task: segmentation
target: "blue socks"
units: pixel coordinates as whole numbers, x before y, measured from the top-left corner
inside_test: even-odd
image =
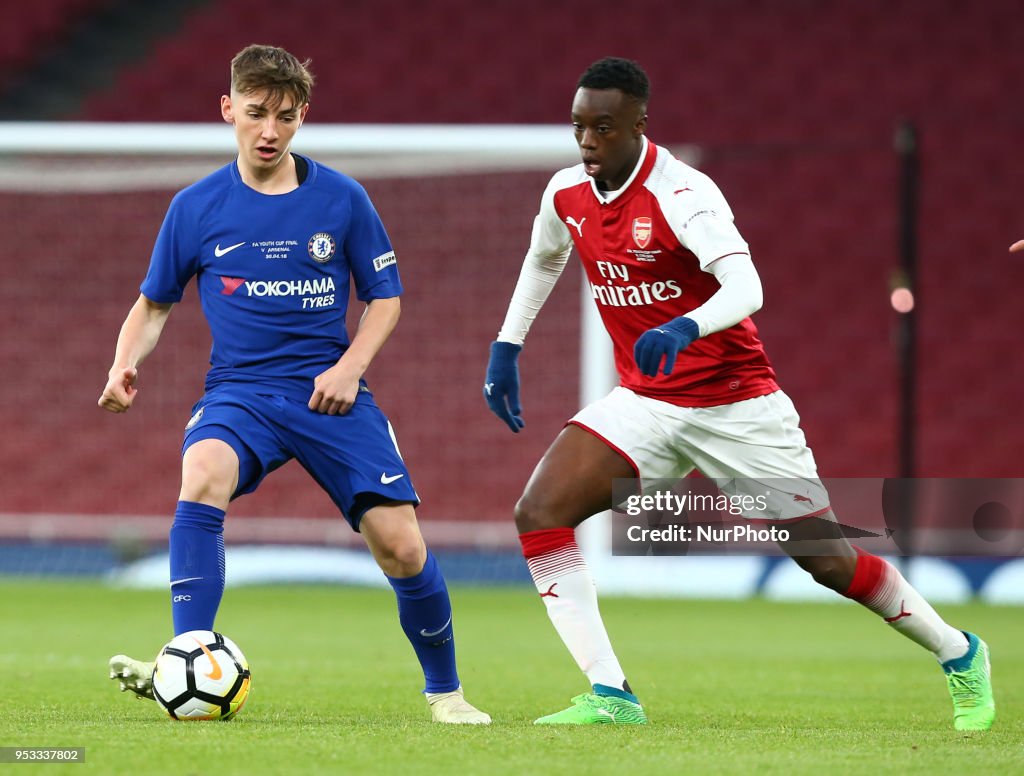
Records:
[[[213,630],[215,617],[223,594],[225,579],[223,528],[225,512],[215,507],[179,500],[170,534],[171,598],[175,635],[191,630]],[[428,551],[424,567],[419,574],[408,578],[387,578],[396,593],[400,623],[415,652],[423,670],[428,694],[456,690],[460,684],[456,668],[451,606],[445,582],[435,557]]]
[[[214,507],[194,502],[178,501],[174,521],[170,533],[170,569],[172,613],[175,635],[192,630],[213,630],[215,616],[221,600],[225,583],[225,558],[223,536],[224,511]]]
[[[424,673],[427,693],[449,692],[458,688],[460,684],[456,668],[451,606],[445,582],[435,558],[428,550],[425,565],[420,574],[407,578],[387,577],[397,596],[400,623],[416,654]]]

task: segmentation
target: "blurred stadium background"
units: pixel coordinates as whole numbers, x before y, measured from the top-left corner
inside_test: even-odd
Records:
[[[824,477],[882,477],[900,474],[898,324],[889,296],[900,262],[899,164],[893,134],[902,121],[912,121],[920,133],[917,307],[916,476],[1019,478],[1022,454],[1022,259],[1006,252],[1009,243],[1024,236],[1021,172],[1024,3],[1019,0],[632,0],[525,0],[478,3],[461,0],[298,0],[285,6],[265,0],[33,0],[1,0],[0,121],[216,122],[230,57],[249,42],[274,43],[310,59],[318,79],[308,124],[566,124],[575,79],[590,61],[610,54],[636,58],[652,77],[649,137],[691,155],[728,196],[763,277],[766,305],[755,317],[785,390],[794,398]],[[96,408],[120,323],[135,297],[164,211],[174,190],[231,159],[39,155],[0,153],[2,380],[0,384],[0,574],[106,574],[163,547],[178,486],[180,432],[200,391],[209,342],[193,292],[175,312],[159,347],[140,373],[140,399],[130,414],[116,418]],[[526,580],[511,520],[512,508],[536,460],[579,402],[579,272],[567,271],[531,335],[522,363],[527,432],[514,439],[478,396],[487,355],[518,273],[541,192],[556,164],[548,158],[497,173],[420,160],[371,159],[350,170],[365,184],[391,233],[407,289],[402,322],[367,378],[396,428],[422,498],[421,521],[455,580]],[[294,463],[233,506],[226,533],[230,544],[348,546],[354,539],[327,499]],[[995,573],[990,564],[960,564],[953,598],[977,592]],[[757,568],[739,594],[766,586],[766,568]],[[998,569],[1022,598],[1024,572]],[[940,582],[956,569],[933,567]]]

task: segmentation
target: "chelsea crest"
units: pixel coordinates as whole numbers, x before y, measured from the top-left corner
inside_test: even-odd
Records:
[[[325,232],[318,232],[310,238],[307,245],[309,254],[311,258],[320,263],[326,263],[335,255],[336,245],[334,238],[329,234]]]

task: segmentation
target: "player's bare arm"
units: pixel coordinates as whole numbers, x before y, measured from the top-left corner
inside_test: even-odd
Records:
[[[125,413],[131,406],[137,394],[135,386],[138,367],[156,346],[165,323],[173,306],[169,303],[157,303],[141,294],[125,319],[118,338],[114,360],[108,374],[108,379],[98,403],[100,407],[114,413]]]
[[[314,379],[314,390],[307,405],[311,410],[332,415],[348,413],[354,403],[359,389],[359,381],[397,324],[400,314],[400,297],[371,300],[362,316],[355,336],[350,346],[336,364]]]
[[[1010,246],[1009,251],[1012,252],[1024,252],[1024,240],[1019,240]]]

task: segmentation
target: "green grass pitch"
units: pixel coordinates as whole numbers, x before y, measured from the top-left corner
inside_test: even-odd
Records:
[[[217,627],[238,642],[249,658],[254,678],[252,697],[240,716],[232,722],[179,723],[166,718],[155,705],[119,693],[106,675],[106,659],[115,652],[151,656],[170,635],[167,593],[113,590],[87,583],[6,581],[0,584],[0,746],[85,746],[85,765],[31,765],[25,773],[188,774],[578,774],[851,773],[991,774],[1024,772],[1024,614],[1020,609],[982,606],[941,607],[949,621],[980,633],[991,646],[999,718],[990,733],[957,733],[951,727],[951,706],[943,678],[932,658],[855,605],[607,599],[601,605],[619,656],[652,721],[648,727],[535,728],[532,719],[561,708],[587,685],[546,619],[542,604],[527,588],[452,588],[461,675],[468,697],[495,717],[491,728],[452,728],[430,724],[417,665],[398,625],[390,591],[316,587],[229,589]]]

